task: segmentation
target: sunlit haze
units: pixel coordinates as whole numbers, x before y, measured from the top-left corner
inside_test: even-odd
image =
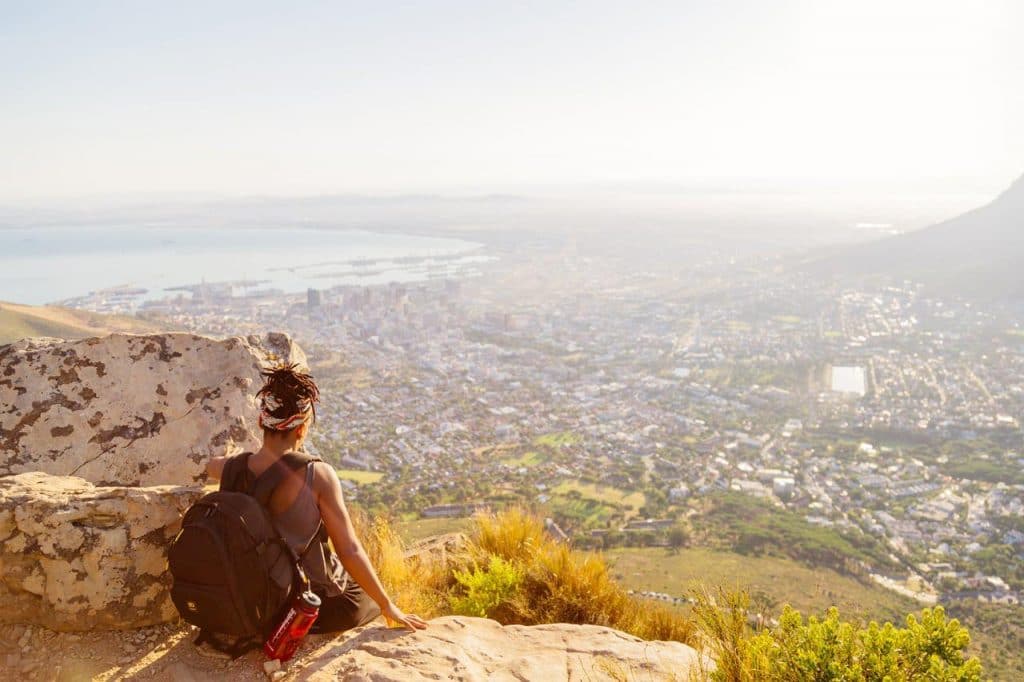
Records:
[[[0,6],[0,199],[7,203],[64,197],[153,193],[273,194],[518,191],[548,187],[677,185],[833,188],[853,183],[934,193],[952,189],[993,195],[1021,173],[1024,141],[1022,4],[1008,1],[811,2],[482,3],[455,2],[390,5],[386,3],[91,3],[5,2]]]
[[[922,680],[1024,680],[1024,0],[666,0],[354,2],[0,0],[0,666],[30,678],[264,679],[365,675],[366,679]]]

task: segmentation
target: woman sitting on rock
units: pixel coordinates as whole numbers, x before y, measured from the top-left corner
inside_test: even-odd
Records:
[[[338,632],[362,625],[383,614],[388,621],[414,629],[423,629],[427,624],[418,616],[404,613],[390,600],[355,533],[343,499],[342,490],[334,469],[325,462],[315,461],[304,468],[289,472],[271,493],[268,508],[275,525],[282,536],[299,554],[321,530],[325,529],[337,552],[333,552],[326,542],[314,541],[302,559],[302,566],[323,605],[311,632]],[[257,452],[211,459],[206,470],[213,479],[225,478],[230,490],[247,490],[253,481],[272,466],[281,466],[281,457],[300,449],[315,418],[314,403],[319,400],[319,391],[311,376],[298,370],[294,364],[263,372],[266,382],[257,394],[261,401],[260,425],[263,431],[263,445]]]

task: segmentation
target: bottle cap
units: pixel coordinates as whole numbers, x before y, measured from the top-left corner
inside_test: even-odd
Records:
[[[321,607],[321,600],[314,592],[307,590],[302,593],[301,598],[305,603],[311,606],[316,607]]]

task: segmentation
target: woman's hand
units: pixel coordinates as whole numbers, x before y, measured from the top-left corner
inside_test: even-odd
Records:
[[[418,616],[410,614],[403,613],[394,603],[389,601],[381,611],[388,627],[394,627],[403,626],[413,630],[424,629],[427,627],[427,623]]]

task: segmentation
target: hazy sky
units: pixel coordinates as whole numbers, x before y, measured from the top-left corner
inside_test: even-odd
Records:
[[[506,191],[519,187],[584,183],[729,183],[758,179],[803,184],[863,181],[943,187],[957,181],[996,191],[1024,171],[1024,3],[1013,0],[930,0],[630,2],[253,2],[0,2],[0,200],[138,192],[314,193],[469,190]]]

